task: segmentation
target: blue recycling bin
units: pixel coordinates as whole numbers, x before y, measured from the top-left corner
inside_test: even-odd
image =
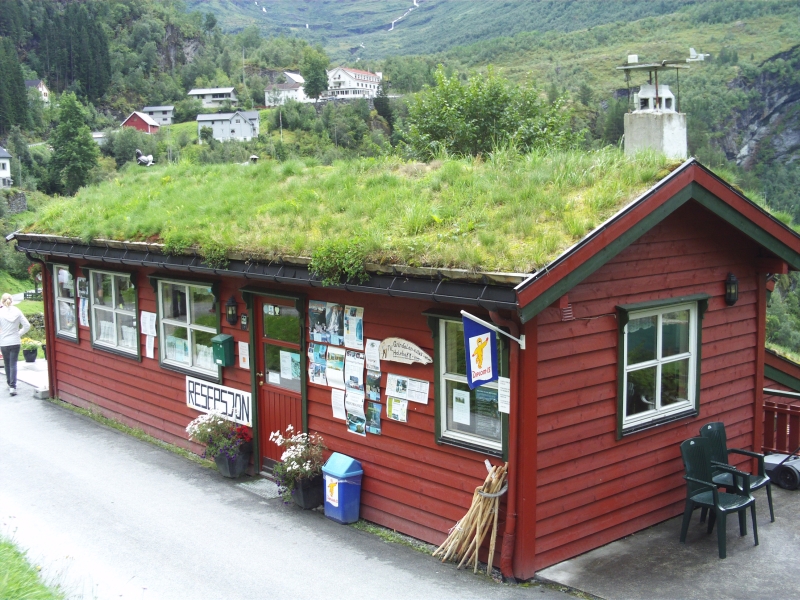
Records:
[[[324,477],[325,493],[324,511],[325,516],[339,523],[346,524],[353,523],[359,520],[361,486],[363,471],[360,462],[348,456],[338,453],[333,453],[322,469]]]

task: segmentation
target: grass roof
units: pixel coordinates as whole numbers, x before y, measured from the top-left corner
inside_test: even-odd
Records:
[[[615,148],[598,151],[519,155],[512,152],[498,152],[486,159],[448,159],[427,164],[405,162],[397,158],[365,159],[322,166],[312,161],[264,162],[257,165],[170,165],[147,168],[132,167],[115,180],[80,190],[76,197],[57,199],[33,214],[22,231],[82,238],[86,243],[96,239],[161,242],[173,254],[192,247],[207,257],[236,254],[256,258],[281,256],[309,257],[324,244],[334,241],[356,242],[367,262],[484,271],[529,272],[542,267],[680,164],[659,155],[645,153],[631,159]]]

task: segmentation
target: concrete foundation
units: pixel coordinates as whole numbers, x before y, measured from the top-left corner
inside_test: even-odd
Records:
[[[655,150],[675,159],[687,159],[687,139],[686,115],[682,113],[670,112],[635,112],[624,114],[624,145],[626,154],[631,155],[646,149]]]

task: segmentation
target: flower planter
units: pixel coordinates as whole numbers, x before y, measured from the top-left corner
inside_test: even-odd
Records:
[[[231,458],[224,454],[217,455],[214,459],[219,472],[224,476],[230,478],[238,478],[243,474],[250,462],[251,454],[251,450],[243,447],[239,454]]]
[[[26,362],[31,363],[35,361],[37,357],[38,351],[37,349],[31,349],[29,350],[23,350],[23,355]]]
[[[304,478],[297,481],[295,487],[292,491],[292,496],[296,504],[305,510],[312,509],[322,505],[324,498],[323,476],[320,474],[310,478]]]

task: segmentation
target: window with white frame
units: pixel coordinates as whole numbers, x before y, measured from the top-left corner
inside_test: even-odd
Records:
[[[207,285],[196,285],[178,282],[158,280],[159,331],[160,335],[159,348],[161,363],[208,375],[218,377],[218,368],[213,359],[211,339],[219,332],[219,320],[217,303],[211,287]]]
[[[657,306],[646,306],[640,310],[630,310],[620,307],[626,321],[621,333],[620,398],[621,432],[636,430],[649,426],[658,421],[666,421],[696,413],[698,408],[699,344],[699,321],[702,313],[698,309],[698,301]],[[701,299],[702,309],[706,307],[707,299]]]
[[[138,356],[137,293],[129,274],[98,271],[90,271],[91,322],[92,326],[92,341],[94,345],[131,355]]]
[[[497,454],[503,453],[504,418],[498,410],[498,391],[496,382],[489,383],[470,390],[467,381],[466,373],[467,365],[464,343],[464,330],[461,320],[440,319],[438,325],[439,346],[438,367],[438,384],[439,396],[436,400],[439,405],[439,437],[440,441],[481,449]],[[502,345],[502,340],[498,340],[498,367],[502,375],[504,371]]]
[[[77,339],[76,311],[75,298],[75,284],[74,279],[67,266],[61,265],[54,265],[54,284],[56,333],[59,335]]]

